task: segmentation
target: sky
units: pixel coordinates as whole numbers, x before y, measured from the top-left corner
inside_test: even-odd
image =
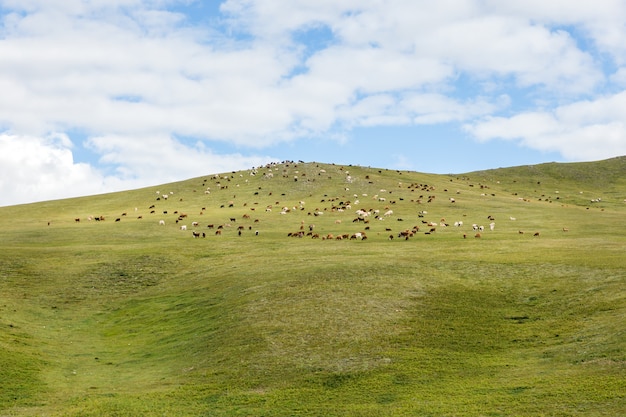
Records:
[[[272,161],[300,160],[445,174],[538,163],[591,161],[626,155],[626,3],[622,0],[438,0],[237,0],[215,1],[165,0],[0,0],[0,206],[19,204],[126,190],[263,165]]]

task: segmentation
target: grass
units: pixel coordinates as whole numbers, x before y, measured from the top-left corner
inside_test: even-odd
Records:
[[[609,416],[626,414],[626,311],[623,219],[626,208],[625,162],[624,158],[587,164],[550,164],[447,176],[317,163],[281,164],[255,172],[236,172],[121,193],[0,208],[0,416],[151,416],[174,415],[215,416],[344,416],[412,415],[423,416]],[[312,225],[321,236],[367,231],[368,240],[327,240],[286,236]],[[383,221],[354,222],[356,208],[387,210],[395,211]],[[464,222],[463,228],[437,226],[433,234],[420,222],[442,220]],[[195,238],[178,227],[194,220],[207,238]],[[421,231],[407,241],[395,237],[399,231],[418,225]],[[481,238],[474,238],[473,223],[488,226]],[[225,225],[220,237],[207,224]],[[487,215],[495,217],[496,229],[489,231]],[[350,200],[352,209],[332,210],[346,205]],[[189,216],[176,224],[181,211]],[[102,215],[106,221],[87,220]]]

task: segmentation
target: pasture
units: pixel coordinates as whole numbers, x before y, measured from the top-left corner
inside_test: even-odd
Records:
[[[626,416],[626,157],[582,164],[547,164],[454,175],[442,175],[310,162],[287,162],[125,192],[0,208],[0,416],[381,416]]]

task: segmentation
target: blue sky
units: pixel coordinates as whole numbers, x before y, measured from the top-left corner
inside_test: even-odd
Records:
[[[598,160],[626,154],[626,4],[618,0],[572,1],[423,0],[362,0],[326,1],[230,0],[225,1],[155,0],[0,0],[0,205],[10,205],[135,188],[256,166],[272,161],[298,160],[360,165],[436,173],[462,173],[475,170],[555,161],[565,162]]]

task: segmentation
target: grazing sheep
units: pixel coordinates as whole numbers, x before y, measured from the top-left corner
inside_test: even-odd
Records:
[[[159,226],[160,225],[164,226],[165,225],[165,221],[164,220],[160,220],[159,222]]]

